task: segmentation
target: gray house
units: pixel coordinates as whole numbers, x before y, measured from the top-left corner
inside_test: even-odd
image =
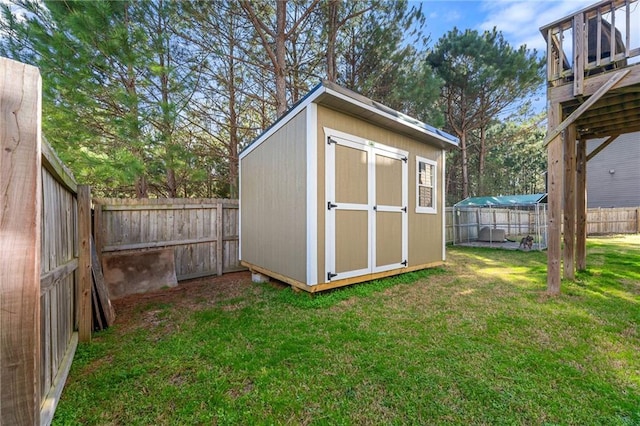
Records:
[[[608,146],[587,162],[587,200],[588,208],[607,207],[636,207],[640,205],[640,132],[622,134]],[[588,154],[598,147],[605,139],[588,140],[587,149]]]

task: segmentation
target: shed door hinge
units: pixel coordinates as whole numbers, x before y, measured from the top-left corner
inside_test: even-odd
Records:
[[[402,211],[405,213],[407,213],[407,207],[406,206],[402,208]]]
[[[402,161],[406,163],[408,162],[408,158],[406,156],[402,158]]]
[[[331,138],[332,137],[327,137],[327,144],[338,143]]]
[[[406,267],[408,265],[408,261],[407,260],[403,260],[405,261],[401,262],[402,265]]]
[[[337,276],[338,275],[330,272],[328,272],[327,275],[327,281],[331,281],[332,278]]]
[[[330,201],[327,203],[327,207],[329,211],[330,210],[333,208],[339,207],[337,205],[330,202]]]

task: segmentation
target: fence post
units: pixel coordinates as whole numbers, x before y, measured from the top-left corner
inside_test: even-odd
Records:
[[[40,302],[41,198],[41,78],[37,68],[0,57],[0,198],[2,202],[0,209],[0,405],[0,418],[3,424],[31,425],[40,423],[40,361],[41,357]]]
[[[94,201],[93,216],[93,232],[95,247],[98,257],[101,262],[102,259],[102,249],[104,244],[103,239],[103,214],[102,205],[98,202]]]
[[[219,200],[216,207],[216,260],[217,266],[216,268],[218,277],[223,274],[223,248],[224,244],[223,237],[223,204],[221,200]]]
[[[91,237],[91,198],[90,187],[87,185],[79,185],[77,194],[78,214],[78,230],[79,248],[78,271],[78,336],[80,342],[88,342],[91,340],[92,318],[91,292],[92,282],[91,259],[90,241]]]

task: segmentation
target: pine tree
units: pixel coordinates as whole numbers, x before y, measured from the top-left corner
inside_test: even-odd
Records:
[[[471,133],[476,130],[480,132],[479,169],[483,175],[484,161],[486,157],[486,127],[503,113],[509,107],[521,101],[539,89],[542,82],[542,72],[543,62],[538,58],[535,50],[528,50],[525,45],[515,49],[508,44],[496,29],[480,34],[476,31],[468,30],[461,32],[455,28],[439,40],[428,56],[425,63],[443,82],[441,94],[441,103],[447,127],[460,139],[459,159],[453,158],[458,168],[449,168],[447,192],[451,192],[455,174],[460,170],[462,187],[458,197],[465,198],[470,195],[470,157],[469,145]]]

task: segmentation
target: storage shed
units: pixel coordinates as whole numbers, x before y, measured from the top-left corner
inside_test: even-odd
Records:
[[[244,150],[240,153],[240,262],[253,271],[282,281],[309,292],[314,292],[439,265],[445,260],[444,207],[445,149],[458,146],[457,138],[332,83],[322,82]]]

